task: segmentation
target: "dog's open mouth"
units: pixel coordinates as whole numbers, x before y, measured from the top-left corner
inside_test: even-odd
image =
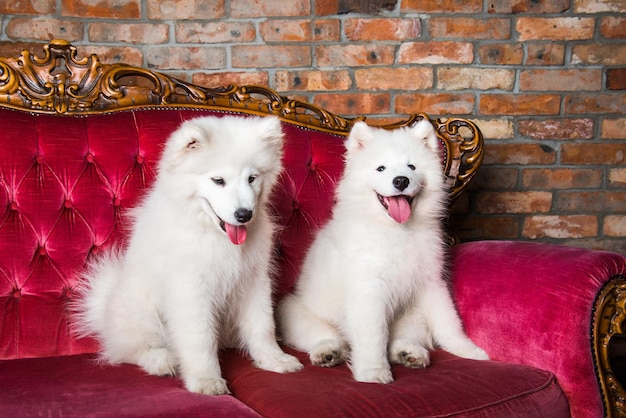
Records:
[[[225,232],[232,243],[236,245],[240,245],[244,243],[247,237],[247,229],[245,225],[240,225],[238,226],[227,223],[220,218],[219,220],[221,229]]]
[[[202,202],[204,210],[208,213],[212,213],[218,219],[220,228],[226,233],[229,239],[232,243],[236,245],[240,245],[244,243],[247,237],[247,229],[245,225],[235,225],[229,224],[219,217],[208,200],[203,197]]]
[[[387,211],[389,215],[398,223],[404,223],[410,218],[412,209],[411,205],[415,196],[400,195],[392,196],[383,196],[377,193],[377,197],[381,204]]]

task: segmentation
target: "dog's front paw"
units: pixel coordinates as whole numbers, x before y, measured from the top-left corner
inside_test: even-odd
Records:
[[[332,367],[344,362],[347,354],[347,350],[346,346],[334,340],[323,340],[317,344],[309,354],[311,362],[314,365],[324,367]]]
[[[430,363],[429,352],[427,349],[420,345],[406,340],[394,341],[390,346],[389,353],[389,359],[392,364],[400,364],[409,368],[423,368],[428,367]]]
[[[185,379],[184,381],[186,389],[191,392],[208,395],[217,395],[230,394],[226,381],[220,377],[208,377],[206,378],[195,378]]]
[[[262,369],[278,373],[286,373],[295,372],[300,370],[304,367],[295,357],[287,354],[283,354],[279,357],[275,358],[268,361],[260,361],[255,362],[256,366]]]
[[[476,346],[472,349],[467,351],[467,355],[464,356],[464,357],[477,360],[489,360],[489,357],[487,353],[482,349]]]
[[[464,339],[451,346],[447,346],[441,347],[445,350],[457,356],[470,359],[479,360],[489,360],[487,353],[468,339]]]
[[[376,368],[368,368],[359,370],[355,369],[353,372],[354,379],[360,382],[379,383],[385,384],[393,382],[394,380],[390,369],[385,367],[378,367]]]
[[[153,348],[148,350],[147,350],[140,355],[137,362],[139,366],[143,368],[148,373],[153,375],[164,376],[168,375],[173,376],[176,372],[176,362],[170,351],[165,348]]]

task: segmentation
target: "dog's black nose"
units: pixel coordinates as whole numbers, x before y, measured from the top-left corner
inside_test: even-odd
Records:
[[[409,180],[407,177],[403,176],[398,176],[393,179],[393,184],[397,190],[402,191],[407,188],[409,184]]]
[[[245,223],[249,221],[252,217],[253,213],[252,211],[244,208],[240,208],[235,211],[234,215],[236,220],[241,223]]]

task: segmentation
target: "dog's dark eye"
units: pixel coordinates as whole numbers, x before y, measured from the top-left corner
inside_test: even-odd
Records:
[[[225,182],[223,178],[219,177],[215,177],[211,179],[213,182],[215,184],[219,186],[224,186],[225,184]]]
[[[248,183],[251,184],[256,180],[256,176],[254,175],[252,175],[248,177]]]
[[[377,167],[376,171],[377,170],[379,172],[381,172],[385,170],[386,168],[387,167],[380,165],[382,166]]]
[[[408,167],[412,170],[414,171],[416,169],[415,165],[411,164],[408,164]]]

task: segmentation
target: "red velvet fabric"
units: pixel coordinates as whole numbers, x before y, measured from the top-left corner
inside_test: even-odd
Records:
[[[0,417],[34,417],[82,418],[91,417],[161,417],[165,418],[188,417],[259,417],[257,413],[234,397],[226,395],[213,397],[191,393],[184,388],[181,380],[176,378],[149,376],[134,365],[109,366],[97,364],[93,355],[77,355],[71,356],[23,359],[0,361]]]
[[[302,372],[283,375],[256,369],[249,359],[236,350],[227,350],[222,353],[222,368],[234,396],[208,397],[187,392],[178,378],[149,376],[133,365],[110,366],[97,364],[93,355],[84,355],[0,361],[0,411],[3,416],[28,417],[42,416],[59,417],[117,417],[121,416],[204,417],[248,417],[261,415],[268,417],[417,417],[440,416],[485,417],[569,417],[567,401],[551,373],[526,366],[460,359],[442,351],[433,352],[431,367],[417,371],[394,365],[395,382],[388,385],[357,383],[346,365],[328,369],[311,366],[304,354],[286,350],[296,355],[307,365]]]
[[[304,371],[286,375],[279,375],[250,367],[250,361],[234,351],[224,352],[225,375],[235,396],[264,416],[273,417],[437,417],[450,416],[477,417],[570,417],[567,401],[551,373],[526,366],[462,359],[442,351],[432,353],[430,368],[413,370],[400,366],[392,366],[395,381],[387,385],[355,382],[346,364],[331,368],[322,368],[311,365],[306,355],[292,350],[286,352],[297,355],[305,366]]]
[[[484,348],[493,359],[539,367],[554,373],[569,400],[574,416],[583,417],[602,416],[603,410],[591,354],[590,328],[593,306],[597,293],[611,277],[626,276],[626,259],[619,254],[546,244],[497,241],[485,241],[462,244],[453,248],[452,258],[455,298],[468,335],[480,346]]]
[[[0,109],[0,205],[3,209],[0,219],[0,302],[3,309],[0,325],[0,358],[37,357],[92,352],[97,348],[91,340],[75,340],[68,331],[68,303],[72,296],[72,289],[89,255],[98,252],[120,237],[120,215],[136,203],[143,190],[154,179],[154,169],[163,141],[185,116],[184,112],[130,112],[81,118],[38,115]]]
[[[277,243],[279,270],[276,292],[278,298],[291,291],[298,275],[305,254],[313,239],[315,231],[329,219],[334,202],[335,186],[343,171],[344,138],[300,128],[285,124],[283,128],[287,139],[284,149],[284,170],[271,202],[280,227]]]

